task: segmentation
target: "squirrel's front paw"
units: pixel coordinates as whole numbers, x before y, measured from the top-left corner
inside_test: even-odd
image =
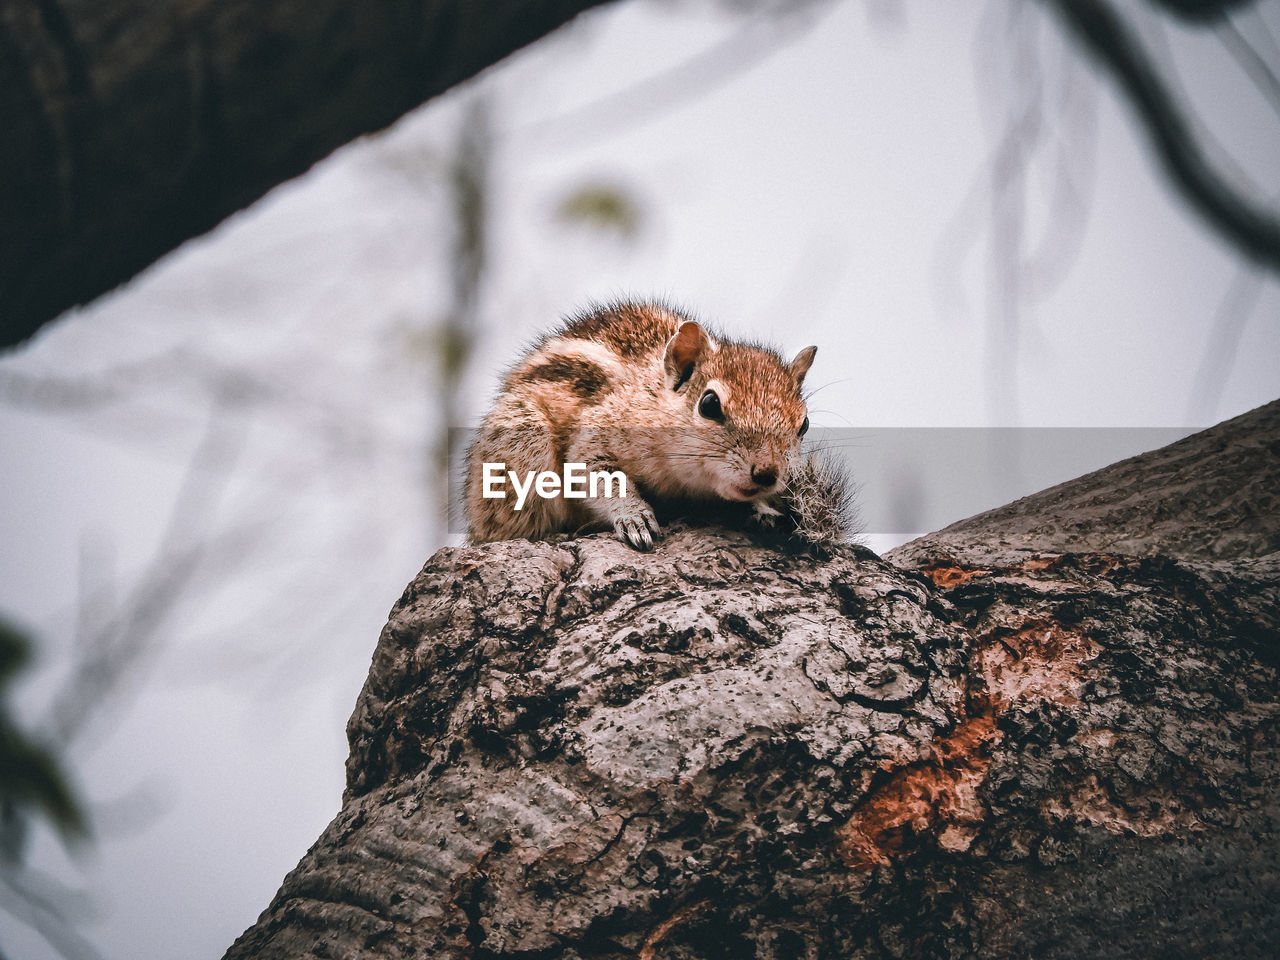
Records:
[[[784,514],[768,501],[764,500],[757,500],[752,503],[752,519],[758,524],[767,528],[775,527],[779,518]]]
[[[630,504],[616,511],[613,520],[614,528],[620,538],[637,550],[648,551],[653,547],[654,541],[661,536],[660,527],[650,506],[641,500],[638,504]]]

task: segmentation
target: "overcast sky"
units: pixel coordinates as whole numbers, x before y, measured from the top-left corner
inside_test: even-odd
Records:
[[[79,929],[108,959],[218,956],[251,922],[339,807],[349,717],[386,612],[430,552],[448,540],[429,463],[438,429],[432,332],[448,308],[448,258],[454,228],[443,178],[465,120],[481,100],[492,125],[488,266],[459,424],[481,416],[500,372],[535,332],[591,300],[621,295],[667,295],[729,331],[776,341],[788,354],[817,343],[813,424],[866,437],[885,427],[1199,427],[1280,396],[1280,284],[1247,268],[1171,195],[1125,109],[1032,3],[838,2],[756,27],[713,6],[633,1],[598,10],[377,136],[351,145],[109,296],[64,318],[0,363],[10,400],[1,406],[0,610],[39,638],[42,660],[19,704],[35,725],[61,681],[78,618],[97,628],[142,584],[155,584],[162,616],[128,626],[156,648],[138,661],[119,707],[94,716],[69,758],[95,813],[98,840],[69,859],[54,839],[41,837],[35,862],[85,895]],[[1164,64],[1172,65],[1217,161],[1254,196],[1276,196],[1280,119],[1213,34],[1157,30],[1143,3],[1124,5]],[[558,216],[565,199],[587,185],[621,191],[638,212],[633,236],[593,230]],[[1280,4],[1266,1],[1236,23],[1277,70]],[[1012,117],[1023,119],[1028,162],[992,179]],[[0,945],[16,957],[47,958],[51,951],[4,921]],[[214,544],[185,580],[172,560],[194,542]],[[55,400],[35,400],[12,384],[58,378]],[[880,549],[916,530],[881,530]],[[992,252],[1012,240],[1018,269]]]

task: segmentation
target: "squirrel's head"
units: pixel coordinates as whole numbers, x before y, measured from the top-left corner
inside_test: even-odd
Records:
[[[807,346],[788,363],[772,350],[761,346],[714,341],[698,323],[686,320],[666,345],[664,355],[665,387],[681,412],[681,429],[669,448],[689,487],[709,491],[727,500],[750,501],[773,494],[785,485],[788,468],[809,425],[801,386],[818,348]]]

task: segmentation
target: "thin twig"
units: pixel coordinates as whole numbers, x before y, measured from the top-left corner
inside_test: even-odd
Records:
[[[1218,35],[1223,44],[1276,113],[1280,116],[1280,79],[1257,51],[1230,20],[1223,20],[1218,27]]]

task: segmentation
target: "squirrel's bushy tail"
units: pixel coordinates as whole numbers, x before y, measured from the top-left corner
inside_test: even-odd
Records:
[[[828,452],[819,450],[803,453],[792,463],[788,473],[787,485],[780,498],[784,516],[794,523],[797,536],[813,543],[826,545],[853,541],[862,529],[856,501],[857,485],[844,461]]]

